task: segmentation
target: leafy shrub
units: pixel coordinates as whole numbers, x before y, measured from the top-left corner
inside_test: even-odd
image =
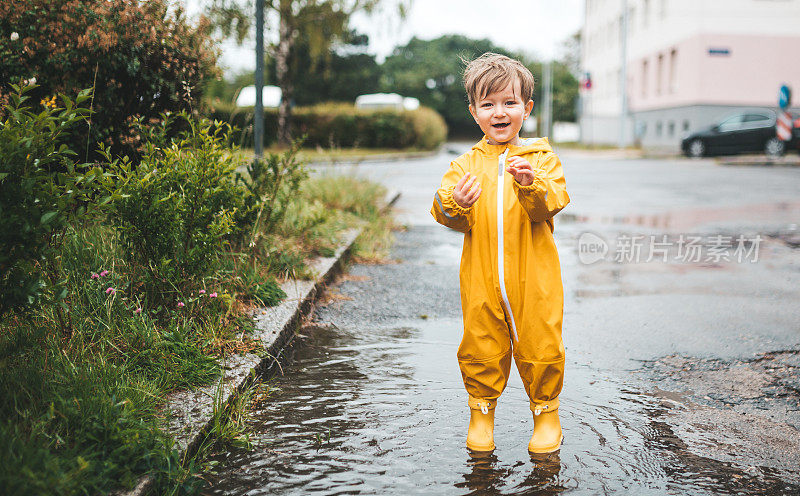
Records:
[[[95,143],[102,143],[136,159],[138,142],[132,127],[132,118],[138,116],[149,122],[165,111],[187,110],[199,103],[201,83],[216,74],[214,50],[207,21],[203,17],[195,27],[188,23],[182,11],[167,0],[132,1],[126,0],[17,0],[0,2],[0,82],[36,78],[40,87],[33,94],[35,100],[59,92],[74,94],[79,88],[97,87],[92,105],[94,112],[90,126],[83,126],[70,142],[70,148],[83,154],[95,152]],[[0,88],[0,104],[9,97],[4,88]]]
[[[303,141],[296,141],[290,149],[280,154],[268,153],[265,158],[253,160],[247,167],[247,177],[237,173],[237,179],[249,192],[248,201],[252,214],[244,225],[249,229],[249,243],[251,247],[255,246],[263,236],[274,231],[275,226],[281,222],[293,197],[299,189],[301,184],[307,177],[307,173],[297,158],[297,152]]]
[[[235,170],[241,163],[229,146],[230,127],[222,123],[203,120],[196,122],[185,114],[179,114],[179,118],[190,127],[168,143],[150,142],[145,146],[142,161],[134,166],[125,158],[112,160],[108,151],[103,151],[112,168],[120,177],[119,189],[123,198],[115,203],[113,218],[128,249],[129,262],[145,270],[146,276],[139,281],[146,285],[145,293],[158,300],[166,294],[190,282],[211,274],[219,257],[231,241],[239,236],[256,203],[248,200],[248,190],[235,179]],[[150,135],[164,137],[175,120],[175,115],[164,114],[162,125]]]
[[[426,150],[435,149],[445,142],[448,132],[448,128],[442,116],[437,112],[431,108],[423,106],[411,113],[410,116],[417,147]]]
[[[356,109],[352,104],[338,103],[328,103],[307,107],[299,107],[294,111],[292,124],[294,136],[305,135],[305,146],[337,147],[402,148],[435,149],[443,143],[447,134],[447,127],[440,115],[430,108],[422,107],[414,111],[368,110]],[[252,109],[239,109],[231,106],[219,105],[211,111],[211,116],[216,119],[230,123],[243,131],[237,134],[235,140],[241,145],[249,146],[252,141],[252,127],[253,113]],[[265,145],[269,146],[277,139],[277,110],[267,109],[265,113]]]
[[[25,93],[34,92],[36,86],[20,87],[12,84],[14,92],[9,94],[10,104],[5,107],[6,118],[0,122],[0,292],[3,296],[0,300],[0,314],[13,309],[31,308],[49,288],[51,296],[62,299],[67,290],[58,287],[59,273],[56,266],[58,247],[68,226],[89,211],[95,211],[112,198],[97,196],[109,183],[109,178],[100,168],[87,165],[77,165],[73,163],[74,152],[64,143],[77,124],[85,120],[90,110],[83,106],[89,98],[89,90],[81,91],[74,102],[65,95],[48,98],[42,112],[34,113],[27,102],[31,98]]]

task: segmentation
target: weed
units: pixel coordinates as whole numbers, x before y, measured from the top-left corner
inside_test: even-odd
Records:
[[[330,441],[332,433],[329,428],[326,432],[320,433],[315,433],[314,436],[315,444],[318,449],[325,445],[327,445]]]

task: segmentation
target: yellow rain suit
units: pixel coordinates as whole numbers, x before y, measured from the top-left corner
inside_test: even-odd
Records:
[[[460,286],[464,331],[457,356],[470,404],[483,400],[494,400],[500,396],[508,381],[512,354],[532,405],[551,410],[558,407],[558,399],[563,383],[565,357],[562,339],[563,291],[559,259],[553,236],[553,216],[569,203],[561,164],[545,137],[524,140],[520,146],[490,145],[485,137],[469,151],[452,162],[435,196],[431,212],[437,222],[465,234],[460,269]],[[454,185],[468,172],[477,177],[482,189],[481,197],[469,208],[461,208],[453,198]],[[536,174],[531,186],[521,186],[506,170],[506,160],[517,155],[527,159]]]

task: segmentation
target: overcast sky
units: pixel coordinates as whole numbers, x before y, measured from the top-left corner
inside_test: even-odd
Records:
[[[473,38],[488,38],[501,47],[530,54],[539,58],[552,58],[558,56],[558,47],[562,41],[580,29],[583,19],[584,0],[510,0],[498,1],[476,0],[414,0],[410,11],[404,20],[399,20],[391,6],[392,0],[384,1],[385,8],[371,16],[358,14],[351,20],[351,26],[360,32],[369,35],[370,41],[369,51],[377,56],[380,62],[396,46],[405,44],[413,36],[424,39],[432,39],[445,34],[460,34]],[[220,63],[226,70],[226,75],[254,69],[254,41],[247,41],[240,47],[226,40],[222,43],[223,53]],[[198,13],[200,0],[184,0],[190,13]]]

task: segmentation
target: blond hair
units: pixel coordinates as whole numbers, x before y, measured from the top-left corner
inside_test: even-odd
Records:
[[[498,53],[487,52],[468,63],[464,73],[464,84],[470,105],[474,105],[479,100],[494,92],[502,90],[510,83],[519,82],[522,100],[526,103],[533,98],[534,82],[533,74],[520,62]]]

